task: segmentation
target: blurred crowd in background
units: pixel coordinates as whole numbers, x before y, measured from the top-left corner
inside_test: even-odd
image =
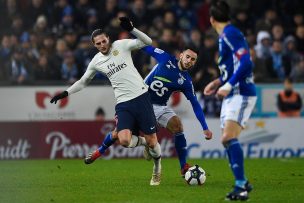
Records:
[[[191,72],[195,89],[199,91],[210,81],[218,77],[217,58],[217,36],[214,30],[210,27],[209,16],[210,0],[59,0],[0,0],[0,12],[2,16],[0,22],[0,84],[13,85],[36,84],[47,81],[53,84],[72,83],[81,77],[91,59],[97,52],[90,40],[90,33],[97,28],[103,28],[109,32],[112,40],[131,38],[130,34],[119,27],[118,16],[128,16],[136,27],[149,35],[154,40],[154,45],[178,57],[181,50],[186,46],[196,48],[199,52],[198,62]],[[281,82],[287,77],[291,78],[296,82],[304,82],[304,0],[227,0],[232,10],[232,23],[242,30],[248,41],[251,51],[252,59],[255,65],[255,79],[256,83]],[[156,62],[139,50],[133,53],[133,60],[137,69],[144,78]],[[106,78],[101,74],[96,76],[94,80],[106,82]]]

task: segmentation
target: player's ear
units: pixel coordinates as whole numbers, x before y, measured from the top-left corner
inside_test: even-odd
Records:
[[[179,57],[181,60],[183,56],[183,52],[181,52],[179,56]]]

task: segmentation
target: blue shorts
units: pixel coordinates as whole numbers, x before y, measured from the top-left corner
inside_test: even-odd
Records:
[[[156,120],[153,109],[148,92],[145,93],[131,100],[117,104],[115,108],[117,119],[117,132],[118,132],[124,129],[128,129],[132,131],[133,130],[138,128],[141,131],[145,134],[148,135],[152,134],[156,132]]]

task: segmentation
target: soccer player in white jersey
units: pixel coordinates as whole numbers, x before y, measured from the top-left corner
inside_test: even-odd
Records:
[[[55,103],[59,100],[79,91],[88,85],[98,71],[102,73],[108,77],[112,85],[117,102],[115,108],[117,120],[117,125],[118,139],[121,145],[125,147],[133,147],[146,144],[149,148],[149,152],[154,160],[152,178],[149,185],[159,185],[161,173],[161,149],[156,136],[156,121],[152,106],[149,98],[147,86],[134,66],[131,55],[132,50],[140,49],[152,43],[151,38],[134,27],[131,21],[126,17],[119,18],[121,27],[127,31],[131,32],[138,39],[131,39],[117,40],[112,43],[108,34],[100,28],[93,32],[91,38],[92,42],[99,52],[94,57],[89,64],[86,71],[83,76],[65,91],[51,99],[51,103]],[[132,136],[132,130],[136,125],[144,134],[145,139],[136,136]]]

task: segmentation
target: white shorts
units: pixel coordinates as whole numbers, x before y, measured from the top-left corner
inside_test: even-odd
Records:
[[[237,122],[241,126],[244,128],[254,108],[257,98],[256,96],[249,96],[235,95],[233,96],[223,100],[220,117],[221,123],[221,128],[224,128],[225,121],[230,120]]]
[[[163,106],[155,104],[153,104],[154,113],[157,121],[161,127],[162,127],[166,128],[169,120],[174,116],[176,116],[175,112],[169,107],[167,106]]]

